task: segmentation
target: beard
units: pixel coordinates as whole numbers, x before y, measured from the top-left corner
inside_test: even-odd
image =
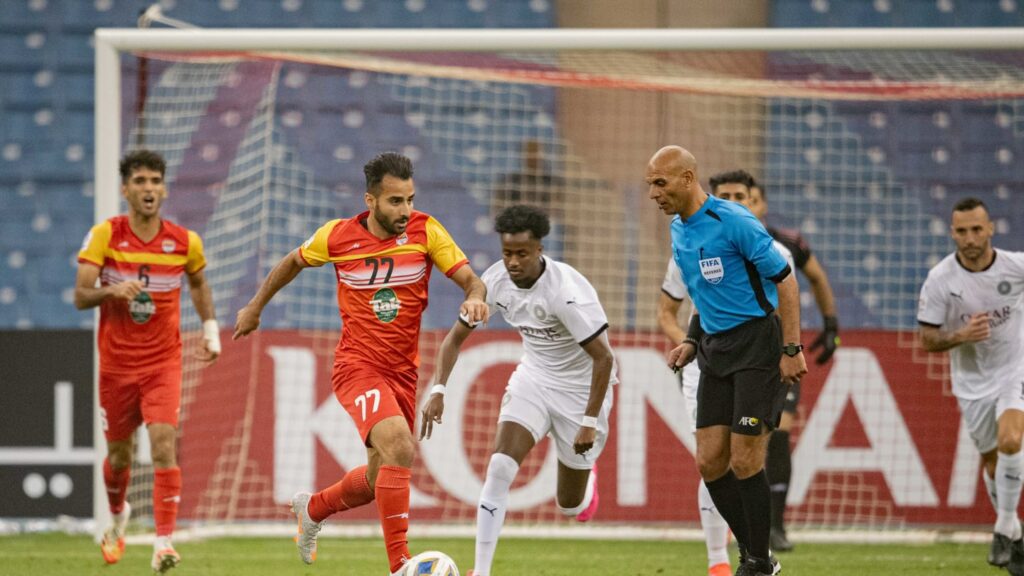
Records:
[[[377,209],[374,209],[373,216],[380,226],[386,230],[389,235],[398,235],[405,231],[405,228],[408,222],[408,217],[402,217],[391,221],[387,216]]]

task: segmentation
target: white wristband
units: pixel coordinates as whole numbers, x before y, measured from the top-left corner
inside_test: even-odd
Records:
[[[444,396],[446,392],[446,385],[442,384],[434,384],[430,390],[431,395],[435,394],[439,394]]]
[[[480,322],[474,322],[469,319],[469,316],[460,312],[459,319],[470,328],[474,328],[480,324]]]
[[[581,423],[582,427],[597,428],[597,417],[591,416],[583,416]]]
[[[221,343],[218,323],[216,319],[208,319],[203,322],[203,338],[206,340],[209,351],[219,354],[221,351]]]

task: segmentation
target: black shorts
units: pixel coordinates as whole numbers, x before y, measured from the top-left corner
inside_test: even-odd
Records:
[[[799,380],[797,381],[788,387],[788,388],[783,409],[785,413],[796,414],[801,392]]]
[[[766,426],[770,431],[778,427],[788,387],[782,383],[779,365],[781,354],[781,328],[777,317],[773,316],[752,320],[725,332],[704,336],[699,347],[697,358],[701,374],[697,395],[697,428],[719,425],[730,426],[733,433],[759,436]]]

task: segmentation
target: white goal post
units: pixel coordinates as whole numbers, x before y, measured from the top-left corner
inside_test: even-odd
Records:
[[[264,54],[363,51],[381,52],[460,51],[474,52],[605,51],[684,51],[699,52],[722,51],[796,51],[819,52],[842,51],[920,51],[943,50],[997,51],[1024,50],[1024,28],[890,29],[710,29],[696,30],[635,29],[447,30],[385,29],[377,30],[355,29],[200,29],[178,30],[98,29],[95,34],[95,160],[94,165],[95,219],[98,223],[120,212],[118,162],[122,152],[122,55],[135,52],[256,53]],[[102,466],[105,442],[97,416],[94,427],[96,462],[94,473],[94,510],[98,535],[109,517],[103,483]],[[1021,83],[1016,79],[1013,89],[1019,95]]]

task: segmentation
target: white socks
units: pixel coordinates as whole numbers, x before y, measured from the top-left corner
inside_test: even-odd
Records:
[[[1022,485],[1022,473],[1024,473],[1024,451],[1012,455],[999,452],[998,456],[995,480],[997,521],[995,527],[995,532],[1008,536],[1013,540],[1021,539],[1021,526],[1017,514],[1018,505],[1020,501]]]
[[[514,459],[504,454],[496,453],[491,456],[477,511],[477,529],[475,563],[474,569],[477,576],[489,576],[498,539],[506,513],[510,489],[519,468]]]
[[[729,526],[719,513],[702,478],[699,485],[698,498],[701,524],[705,535],[709,567],[723,563],[730,563],[727,549],[729,538]]]
[[[991,503],[994,510],[998,512],[997,497],[995,482],[994,478],[990,477],[985,467],[982,467],[982,475],[986,488],[986,492],[988,495]]]
[[[167,548],[171,547],[171,536],[157,536],[154,541],[153,546],[155,553]]]

